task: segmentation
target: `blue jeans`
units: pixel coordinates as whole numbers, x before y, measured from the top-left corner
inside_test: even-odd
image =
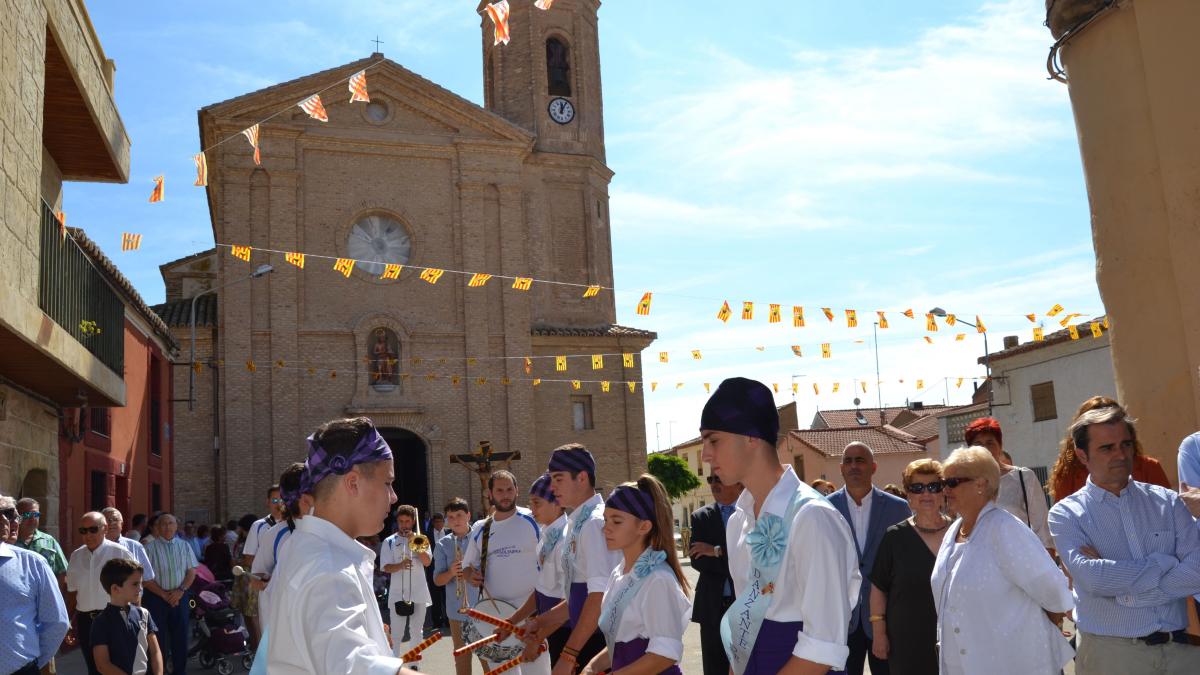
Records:
[[[189,601],[191,593],[185,593],[176,606],[172,607],[164,600],[151,593],[143,593],[143,604],[151,614],[159,630],[159,642],[164,654],[169,654],[173,667],[173,675],[186,675],[190,630],[189,622],[190,616]]]

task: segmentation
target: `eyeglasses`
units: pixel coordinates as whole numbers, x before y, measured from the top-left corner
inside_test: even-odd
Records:
[[[962,484],[970,482],[974,480],[973,478],[965,477],[957,477],[953,478],[946,478],[942,481],[946,487],[955,488]]]
[[[95,534],[101,531],[103,529],[98,526],[91,526],[87,527],[79,527],[78,530],[79,534],[83,535],[86,534]]]
[[[944,484],[941,480],[928,483],[910,483],[905,489],[910,494],[920,494],[924,493],[937,494],[943,492]]]
[[[716,476],[711,475],[706,478],[707,483],[710,485],[717,484],[721,484],[721,479]]]
[[[279,498],[274,498],[270,500],[271,505],[272,504],[282,504],[283,500]]]
[[[13,521],[18,521],[18,514],[15,508],[7,508],[9,509],[0,510],[0,516],[8,520]]]
[[[38,518],[40,518],[41,515],[39,511],[29,512],[21,513],[20,516],[22,520],[28,520]]]

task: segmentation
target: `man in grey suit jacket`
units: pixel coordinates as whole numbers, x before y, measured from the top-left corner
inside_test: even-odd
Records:
[[[858,603],[852,612],[849,629],[848,646],[850,651],[845,670],[848,675],[863,675],[864,659],[869,658],[871,675],[889,675],[888,661],[878,659],[870,652],[873,634],[869,613],[870,576],[881,539],[887,528],[911,516],[911,511],[906,501],[873,487],[872,478],[877,469],[872,449],[863,442],[851,442],[844,450],[840,469],[846,486],[829,495],[828,499],[848,522],[854,535],[863,582]]]

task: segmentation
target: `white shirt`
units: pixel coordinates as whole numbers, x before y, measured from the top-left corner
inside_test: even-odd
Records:
[[[117,542],[132,554],[133,558],[143,567],[143,581],[151,581],[155,579],[154,570],[143,545],[136,540],[125,537],[119,537]]]
[[[1042,543],[1044,548],[1051,549],[1055,548],[1047,523],[1048,507],[1043,489],[1032,470],[1025,468],[1015,468],[1007,473],[1001,475],[996,505],[1012,514],[1022,523],[1032,529]],[[1022,492],[1022,481],[1024,482],[1026,492]],[[1028,501],[1028,510],[1025,509]]]
[[[252,524],[248,531],[242,552],[243,556],[257,556],[260,545],[260,538],[263,533],[275,524],[269,516],[257,520]]]
[[[83,545],[71,554],[66,575],[67,589],[76,593],[76,610],[86,612],[103,610],[109,602],[109,595],[100,582],[100,572],[106,562],[118,558],[134,560],[133,556],[125,547],[104,538],[100,544],[93,552]]]
[[[259,554],[254,556],[251,567],[251,574],[271,577],[277,564],[277,554],[281,555],[284,548],[284,543],[290,539],[291,532],[286,521],[282,521],[272,526],[261,536]],[[267,588],[259,593],[259,617],[269,617],[268,607],[271,585],[268,581]]]
[[[653,653],[678,662],[683,656],[683,635],[691,619],[692,602],[684,593],[670,567],[660,566],[646,578],[637,593],[627,604],[617,628],[614,643],[627,642],[642,638],[648,639],[647,653]],[[609,589],[604,596],[602,611],[606,611],[613,604],[621,589],[634,581],[633,573],[624,574],[623,563],[614,568],[610,577]]]
[[[859,550],[865,550],[869,525],[872,498],[874,490],[870,489],[863,498],[861,506],[857,504],[847,490],[846,497],[847,507],[853,521],[853,533],[857,539]]]
[[[564,578],[561,564],[562,552],[565,546],[563,539],[568,521],[567,516],[564,512],[556,521],[542,529],[537,551],[538,557],[541,561],[534,588],[538,592],[548,597],[555,598],[562,598]],[[560,533],[555,548],[542,558],[545,545],[554,532]]]
[[[800,481],[789,465],[764,502],[762,511],[784,518],[793,495],[799,490],[815,496],[800,508],[789,528],[789,539],[775,583],[776,588],[796,590],[776,594],[764,618],[778,622],[803,621],[803,630],[798,633],[793,655],[802,659],[831,666],[835,670],[842,670],[849,653],[847,642],[851,610],[858,601],[861,579],[855,545],[847,522],[831,504],[812,488]],[[745,540],[757,524],[754,496],[746,489],[735,503],[736,509],[727,522],[727,534],[729,567],[738,598],[750,582],[751,554]]]
[[[522,507],[517,507],[515,512],[506,519],[492,521],[488,547],[484,587],[491,597],[519,606],[527,600],[534,589],[537,576],[537,552],[540,530],[530,511]],[[469,535],[468,545],[463,557],[463,566],[480,569],[483,528],[488,519],[484,519],[474,524]]]
[[[331,523],[315,516],[306,516],[297,522],[297,528],[287,543],[287,555],[281,556],[275,571],[277,585],[273,588],[269,610],[270,639],[268,643],[268,666],[272,675],[318,674],[323,675],[394,675],[403,663],[392,654],[373,590],[374,552],[357,542]]]
[[[1057,675],[1074,653],[1058,628],[1049,622],[1042,608],[1063,613],[1074,606],[1066,577],[1057,568],[1037,537],[1022,522],[990,502],[981,512],[967,543],[955,543],[962,523],[960,517],[948,529],[938,553],[931,582],[938,617],[939,653],[942,674],[1003,675],[1010,673]]]
[[[382,541],[379,559],[381,566],[395,564],[410,558],[413,562],[412,568],[391,573],[389,589],[389,602],[394,603],[403,600],[430,606],[432,602],[422,562],[417,554],[409,549],[409,538],[394,534]]]
[[[584,523],[574,544],[576,553],[574,558],[573,583],[587,583],[587,593],[602,593],[607,590],[613,568],[622,561],[621,551],[609,551],[603,534],[605,505],[601,496],[597,494],[573,511],[564,534],[564,545],[570,545],[569,538],[585,508],[593,503],[597,506],[586,523]],[[565,588],[561,597],[570,598],[570,588]]]

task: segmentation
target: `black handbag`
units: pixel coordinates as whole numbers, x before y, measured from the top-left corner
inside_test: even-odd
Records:
[[[400,616],[407,617],[413,615],[415,611],[415,603],[412,601],[396,601],[394,604],[395,615]]]

